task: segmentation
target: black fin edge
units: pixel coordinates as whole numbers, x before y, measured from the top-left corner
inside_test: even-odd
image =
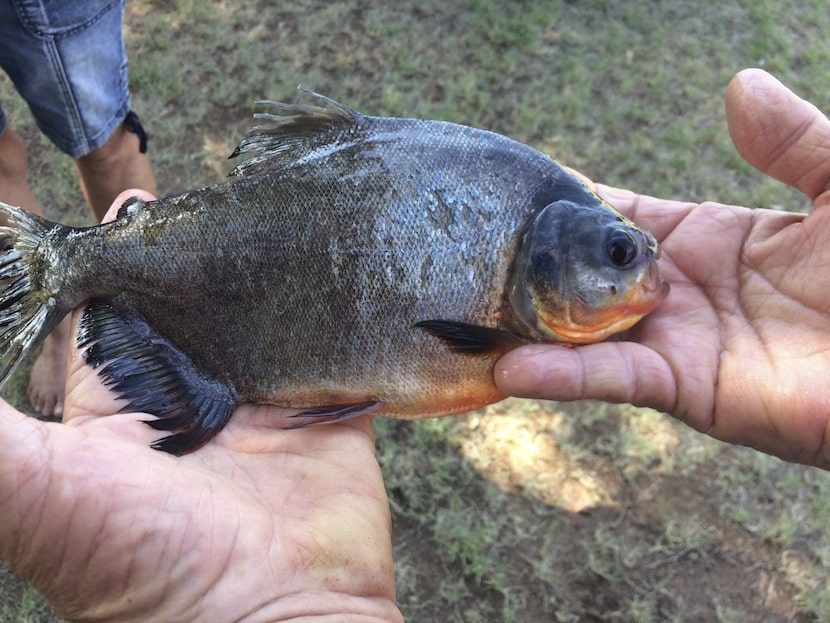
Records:
[[[236,406],[237,397],[233,389],[200,373],[190,359],[150,327],[138,313],[128,310],[117,310],[109,301],[91,300],[82,314],[78,336],[78,343],[88,364],[95,369],[106,386],[128,402],[120,412],[138,411],[153,415],[160,419],[146,421],[152,428],[173,433],[154,442],[152,448],[177,455],[192,452],[206,443],[227,424]]]
[[[471,355],[482,355],[499,354],[526,344],[534,343],[532,339],[512,331],[457,321],[438,319],[418,321],[414,326],[424,330],[445,342],[452,351],[460,354]]]

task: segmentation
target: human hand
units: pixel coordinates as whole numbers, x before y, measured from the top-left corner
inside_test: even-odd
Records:
[[[120,405],[74,349],[70,359],[63,425],[45,423],[26,417],[0,401],[0,552],[9,565],[41,591],[59,615],[72,620],[143,621],[277,621],[306,617],[301,620],[376,621],[403,620],[395,605],[389,507],[375,453],[370,419],[364,417],[329,426],[287,431],[274,428],[287,411],[275,407],[246,405],[239,408],[227,427],[199,452],[179,457],[148,449],[159,433],[136,423],[142,414],[117,414]]]
[[[672,284],[669,297],[626,336],[627,340],[572,348],[550,345],[527,346],[508,353],[497,363],[496,382],[506,394],[566,401],[587,398],[649,406],[671,414],[699,430],[726,441],[747,445],[792,461],[830,467],[830,181],[830,122],[818,109],[796,96],[764,71],[746,69],[729,84],[726,101],[729,130],[738,151],[752,165],[807,194],[815,203],[811,215],[803,215],[706,203],[696,204],[661,200],[599,185],[596,191],[644,228],[651,230],[661,244],[660,274]]]

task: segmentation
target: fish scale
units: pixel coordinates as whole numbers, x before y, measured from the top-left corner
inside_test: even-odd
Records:
[[[23,357],[72,309],[85,304],[78,341],[87,361],[130,408],[156,416],[148,424],[170,434],[156,441],[155,448],[179,454],[197,449],[224,427],[237,404],[248,402],[274,404],[302,410],[282,423],[287,428],[336,421],[370,412],[397,417],[427,417],[466,411],[503,398],[491,378],[496,358],[511,348],[536,341],[592,342],[629,327],[663,300],[669,289],[656,273],[656,240],[600,199],[578,179],[546,155],[501,135],[447,122],[367,116],[312,93],[311,104],[260,103],[259,121],[233,154],[245,157],[225,183],[152,201],[132,201],[113,222],[86,229],[65,228],[3,204],[0,209],[11,225],[0,229],[2,290],[0,301],[0,379],[5,380]]]

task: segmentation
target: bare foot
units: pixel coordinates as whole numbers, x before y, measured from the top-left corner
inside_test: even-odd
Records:
[[[34,410],[41,415],[47,417],[60,418],[62,414],[65,388],[68,341],[71,330],[68,316],[44,341],[44,345],[40,355],[32,367],[27,391],[29,400]]]

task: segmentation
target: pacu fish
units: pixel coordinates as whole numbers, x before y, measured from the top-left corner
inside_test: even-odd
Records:
[[[503,399],[492,378],[497,356],[522,344],[547,340],[577,344],[598,341],[632,326],[664,300],[669,286],[658,276],[656,240],[602,200],[570,172],[539,151],[495,133],[442,121],[367,116],[323,96],[309,94],[313,101],[302,104],[259,103],[258,123],[231,156],[245,156],[224,183],[152,201],[129,200],[112,222],[89,228],[67,228],[2,203],[0,213],[10,224],[0,229],[0,378],[4,382],[16,366],[71,310],[85,304],[77,339],[86,361],[127,404],[123,409],[153,414],[149,426],[171,433],[155,442],[154,448],[179,455],[199,448],[226,425],[237,403],[269,403],[302,410],[286,426],[329,422],[369,412],[407,418],[445,415],[467,411]]]

